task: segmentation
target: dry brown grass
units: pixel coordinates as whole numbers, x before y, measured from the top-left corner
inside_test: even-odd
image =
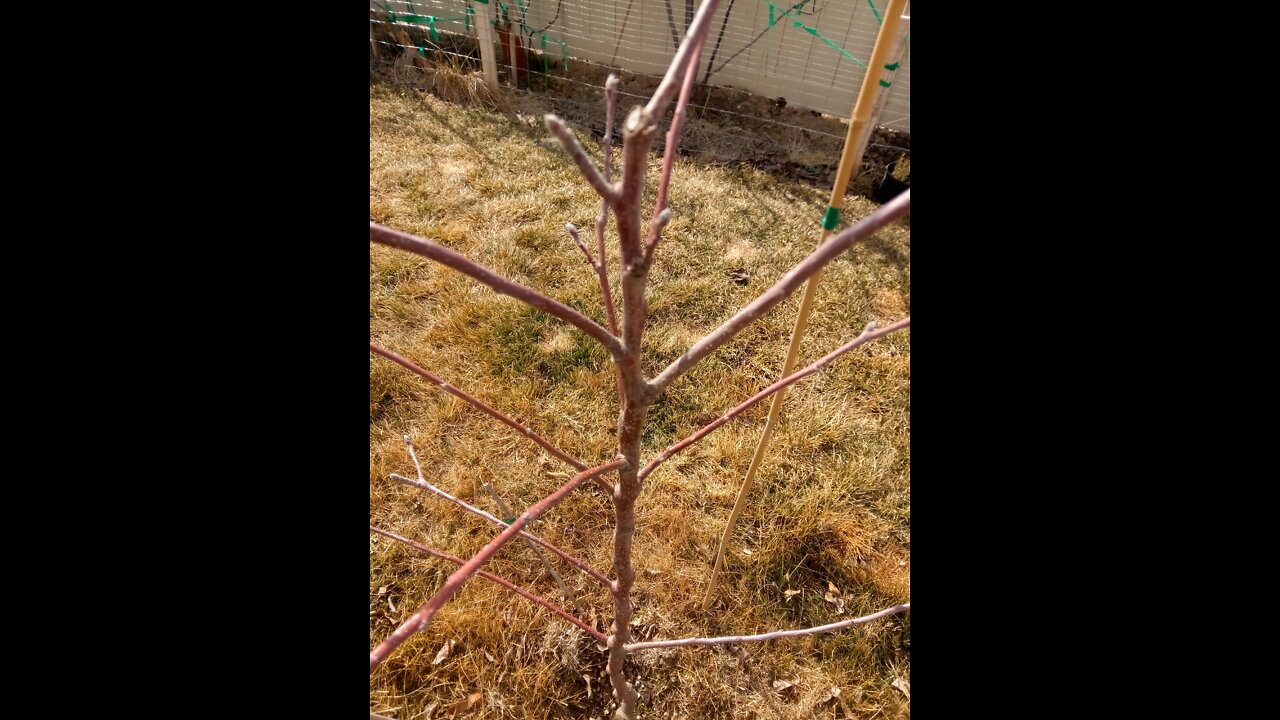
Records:
[[[869,344],[793,388],[728,559],[719,600],[711,614],[697,609],[718,539],[768,410],[764,402],[653,473],[639,501],[636,543],[638,639],[750,633],[811,626],[881,609],[910,599],[910,331]],[[599,201],[548,134],[527,97],[506,114],[455,105],[407,88],[370,84],[370,215],[374,221],[441,242],[604,322],[596,279],[562,229],[565,221],[592,228]],[[500,408],[590,465],[613,457],[618,406],[609,356],[579,332],[421,257],[375,245],[370,248],[370,338]],[[371,710],[398,718],[446,717],[451,706],[476,692],[484,695],[468,718],[602,718],[611,702],[602,653],[572,625],[478,578],[370,676]],[[675,214],[650,274],[651,319],[643,351],[649,376],[763,290],[812,249],[827,193],[751,170],[680,164],[674,173],[671,201]],[[641,718],[845,717],[840,700],[859,717],[909,717],[908,698],[891,683],[910,679],[909,617],[898,616],[844,632],[751,645],[649,651],[633,656],[628,672],[642,694]],[[490,480],[513,507],[524,507],[558,487],[565,467],[514,433],[389,361],[370,356],[370,522],[465,558],[494,535],[490,525],[424,493],[387,480],[388,473],[413,474],[400,434],[411,433],[429,481],[484,509],[497,512],[481,483]],[[797,307],[793,297],[677,382],[653,407],[645,434],[646,459],[775,379]],[[867,321],[900,319],[910,310],[910,226],[899,222],[830,265],[824,274],[801,359],[806,363],[856,335]],[[383,639],[440,585],[454,567],[377,536],[370,536],[370,647]],[[590,483],[542,520],[536,532],[608,573],[611,560],[612,510],[606,495]],[[487,569],[557,601],[564,598],[526,546],[513,543]],[[605,630],[612,611],[608,594],[579,573],[564,569],[565,576]],[[875,206],[863,197],[849,197],[845,216],[861,217]],[[829,582],[839,590],[845,612],[824,598]],[[449,640],[458,641],[449,657],[435,666],[436,652]]]

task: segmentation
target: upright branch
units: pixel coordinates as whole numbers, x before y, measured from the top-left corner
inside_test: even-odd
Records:
[[[659,180],[657,198],[646,244],[645,257],[646,267],[650,264],[661,234],[670,218],[670,210],[668,206],[668,187],[682,130],[698,67],[699,60],[704,43],[699,41],[686,71],[675,113],[665,141],[664,157]]]
[[[573,325],[603,345],[616,359],[622,356],[622,347],[618,340],[604,328],[572,308],[529,288],[509,280],[458,253],[437,243],[379,225],[370,221],[370,237],[371,241],[419,254],[465,274],[487,285],[497,292],[516,298],[536,309],[557,317]]]
[[[598,475],[626,466],[628,462],[623,458],[619,458],[610,463],[580,472],[552,494],[530,507],[515,520],[501,533],[451,575],[440,589],[416,612],[370,653],[370,673],[393,651],[414,634],[427,628],[436,612],[505,544],[515,538],[522,529],[549,509],[555,507],[583,482]]]
[[[803,636],[828,632],[873,621],[890,615],[910,611],[910,603],[908,602],[869,615],[806,629],[774,632],[755,635],[706,638],[690,638],[679,640],[644,642],[629,645],[625,648],[628,653],[649,649],[707,645],[733,644],[751,642],[760,642],[774,639]]]
[[[649,404],[653,399],[640,366],[640,353],[648,311],[645,294],[648,272],[640,215],[648,153],[658,133],[658,122],[670,100],[670,92],[662,93],[682,76],[702,45],[718,0],[705,0],[658,91],[648,105],[633,107],[623,127],[623,169],[613,205],[616,214],[622,269],[623,318],[621,332],[623,353],[617,364],[620,379],[621,407],[618,425],[619,452],[630,464],[619,473],[613,496],[615,515],[614,548],[614,618],[610,634],[607,670],[618,704],[618,717],[634,719],[639,695],[624,675],[625,646],[630,640],[630,626],[633,610],[630,597],[635,577],[632,554],[635,526],[635,505],[641,489],[638,473],[641,438]],[[659,207],[655,223],[666,224],[670,213]]]
[[[855,244],[871,237],[875,232],[908,213],[910,208],[910,189],[856,224],[834,236],[786,273],[780,280],[715,330],[696,342],[649,383],[648,398],[656,397],[674,380],[791,294],[809,278],[832,260]]]
[[[527,427],[469,394],[453,386],[401,356],[393,352],[384,349],[374,343],[370,343],[370,350],[390,360],[423,377],[446,392],[467,402],[478,409],[512,428],[539,445],[552,455],[579,470],[586,470],[586,465],[558,448]]]
[[[720,0],[704,0],[686,33],[684,42],[681,42],[672,62],[646,108],[654,117],[660,117],[665,111],[672,99],[678,83],[685,77],[685,73],[695,53],[700,53],[708,33],[714,13]]]
[[[595,226],[599,261],[596,267],[606,308],[606,312],[610,330],[615,336],[619,335],[608,276],[605,233],[607,226],[610,202],[607,198],[602,198],[601,207]],[[606,125],[602,142],[603,160],[603,174],[606,181],[611,181],[612,139],[614,128],[614,113],[616,102],[616,94],[620,81],[619,76],[610,73],[605,85],[606,109]],[[619,385],[621,389],[621,376],[618,375]]]
[[[655,469],[674,455],[700,440],[749,408],[782,389],[820,370],[840,356],[872,340],[910,326],[910,316],[878,330],[874,329],[875,322],[869,323],[859,336],[808,366],[770,385],[714,421],[683,440],[669,447],[648,463],[639,473],[639,477],[642,481]]]
[[[623,173],[615,206],[622,264],[623,323],[622,330],[623,356],[617,365],[621,398],[618,432],[619,453],[629,461],[628,467],[620,472],[613,494],[615,517],[613,567],[616,579],[613,586],[614,620],[611,628],[607,669],[619,705],[618,714],[624,718],[633,718],[639,695],[625,679],[623,646],[630,640],[631,601],[630,594],[635,575],[631,562],[632,542],[635,529],[635,503],[641,487],[637,478],[641,438],[648,403],[643,398],[646,381],[641,371],[639,357],[647,313],[645,290],[647,276],[641,243],[640,210],[647,154],[657,130],[654,118],[638,105],[630,114],[624,126]]]
[[[602,644],[607,642],[607,637],[584,622],[548,600],[516,585],[498,576],[480,569],[476,575],[499,585],[550,610],[585,631]],[[398,541],[427,554],[453,563],[460,566],[466,564],[464,560],[421,544],[377,527],[370,524],[370,531]]]

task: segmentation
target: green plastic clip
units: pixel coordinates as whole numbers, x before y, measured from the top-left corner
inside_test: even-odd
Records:
[[[822,222],[822,228],[825,230],[835,230],[839,224],[840,216],[840,209],[828,206]]]

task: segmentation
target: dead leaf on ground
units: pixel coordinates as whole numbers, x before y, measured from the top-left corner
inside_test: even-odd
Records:
[[[841,693],[841,689],[839,687],[833,686],[818,700],[818,704],[826,704],[839,697]]]
[[[435,657],[432,665],[437,665],[439,664],[449,657],[450,654],[457,641],[454,639],[450,639],[443,645]]]
[[[838,596],[838,590],[835,595],[831,592],[824,593],[824,598],[826,601],[835,604],[836,614],[842,614],[844,609],[845,600]]]
[[[798,590],[784,590],[785,601],[789,601],[793,597],[800,594],[802,592]]]
[[[900,690],[907,698],[909,700],[910,696],[909,689],[909,682],[901,678],[893,680],[892,686]]]
[[[465,699],[456,703],[447,710],[447,717],[452,718],[459,714],[464,714],[469,713],[476,709],[483,698],[483,693],[473,693]]]
[[[772,682],[772,686],[777,692],[782,693],[795,687],[795,683],[793,681],[783,680],[776,680]]]

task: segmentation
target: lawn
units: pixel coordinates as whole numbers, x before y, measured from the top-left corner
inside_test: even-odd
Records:
[[[638,503],[636,640],[746,634],[814,626],[880,610],[910,599],[910,330],[867,344],[792,388],[749,504],[739,521],[713,610],[699,609],[716,546],[768,411],[764,402],[653,472]],[[528,93],[509,98],[502,110],[454,104],[407,86],[370,79],[370,218],[376,222],[440,242],[605,324],[597,279],[563,228],[572,221],[590,238],[600,201],[540,122],[551,101]],[[615,455],[618,402],[610,356],[581,332],[418,255],[370,244],[370,338],[524,423],[589,466]],[[573,625],[485,580],[473,579],[425,630],[409,640],[370,676],[370,711],[397,718],[599,718],[613,712],[602,650]],[[774,282],[815,247],[828,191],[745,167],[680,161],[670,190],[673,214],[649,276],[650,319],[643,349],[645,374],[650,377]],[[401,436],[411,435],[427,480],[479,508],[500,513],[482,484],[489,481],[516,511],[554,491],[573,470],[518,434],[385,358],[370,354],[370,523],[466,559],[496,534],[492,525],[420,490],[393,483],[387,474],[415,475]],[[909,717],[910,617],[901,615],[835,633],[752,644],[650,651],[631,656],[628,673],[641,692],[641,718]],[[645,461],[777,379],[798,302],[798,292],[674,384],[653,406],[644,435]],[[903,220],[849,251],[824,271],[799,362],[804,365],[857,335],[869,320],[884,325],[910,314],[910,226]],[[370,647],[384,639],[440,586],[455,566],[370,533]],[[534,532],[609,574],[613,517],[609,496],[589,482],[540,522]],[[569,608],[569,602],[526,545],[513,542],[485,568]],[[607,592],[562,562],[557,566],[594,626],[607,632],[612,606]],[[864,196],[847,197],[846,223],[878,207]],[[652,155],[646,198],[652,203],[660,157]],[[599,139],[575,128],[588,151],[599,158]],[[617,298],[618,247],[609,256]]]

